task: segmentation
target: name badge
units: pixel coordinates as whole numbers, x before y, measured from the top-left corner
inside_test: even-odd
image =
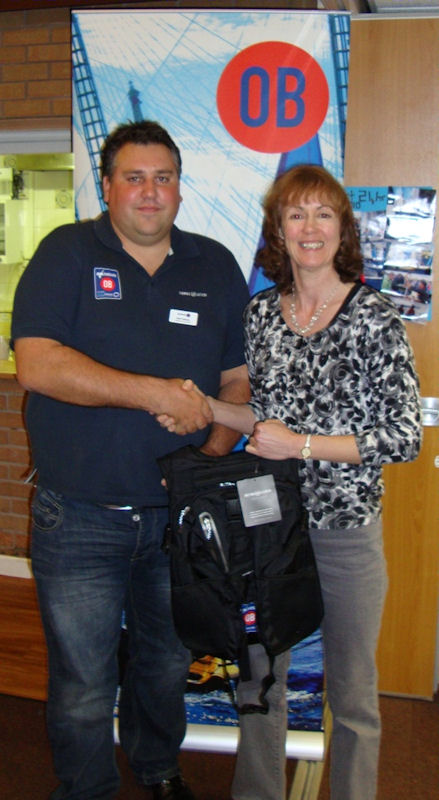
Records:
[[[198,326],[198,312],[192,312],[179,309],[171,309],[169,313],[169,322],[179,324],[193,326]]]
[[[240,480],[236,482],[244,523],[246,527],[277,521],[282,519],[278,496],[273,475],[266,475],[253,478]]]

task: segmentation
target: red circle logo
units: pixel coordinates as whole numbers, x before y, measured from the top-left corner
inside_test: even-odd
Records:
[[[114,291],[116,285],[114,279],[108,276],[104,276],[106,277],[101,278],[100,282],[101,290],[109,292]]]
[[[329,103],[329,89],[325,74],[319,65],[309,53],[289,43],[272,41],[255,44],[239,52],[228,64],[221,75],[217,89],[217,106],[219,115],[223,124],[232,137],[247,148],[261,152],[274,153],[284,153],[297,148],[309,141],[318,131],[325,118]]]

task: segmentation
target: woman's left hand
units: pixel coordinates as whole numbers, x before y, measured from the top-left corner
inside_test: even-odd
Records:
[[[298,435],[289,429],[282,421],[275,419],[269,419],[264,421],[256,423],[252,434],[249,439],[245,449],[250,453],[266,458],[274,460],[282,460],[297,456],[298,444],[295,440],[299,439]]]

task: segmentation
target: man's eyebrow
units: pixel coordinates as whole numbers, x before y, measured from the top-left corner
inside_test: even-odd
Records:
[[[138,168],[131,168],[133,169],[127,168],[129,169],[124,170],[124,174],[143,174],[150,171],[148,169]],[[151,171],[155,174],[173,174],[177,170],[170,168],[158,168]]]

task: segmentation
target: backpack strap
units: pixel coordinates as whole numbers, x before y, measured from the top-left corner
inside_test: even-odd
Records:
[[[245,656],[248,662],[243,664],[244,672],[241,673],[242,664],[241,659],[238,661],[240,672],[240,682],[241,684],[240,693],[242,700],[241,704],[237,706],[238,714],[255,714],[253,713],[267,714],[269,710],[269,703],[266,696],[269,690],[275,681],[273,671],[274,657],[268,654],[262,645],[247,645]]]

